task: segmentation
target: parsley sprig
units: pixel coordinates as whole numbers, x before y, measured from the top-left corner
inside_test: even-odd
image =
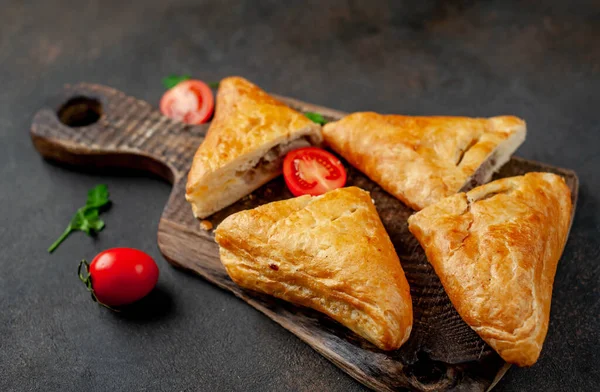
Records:
[[[98,217],[101,209],[110,203],[108,189],[106,185],[100,184],[91,189],[88,193],[86,205],[78,209],[65,230],[57,240],[47,249],[50,254],[73,232],[78,230],[82,231],[91,236],[101,231],[105,226],[105,222]]]
[[[328,122],[321,114],[312,112],[305,112],[304,115],[312,121],[316,123],[321,125],[325,125]]]
[[[184,81],[191,79],[191,76],[187,74],[183,75],[170,75],[162,80],[163,84],[164,85],[166,89],[170,89],[174,87],[178,84]],[[207,82],[207,84],[210,88],[214,89],[218,89],[219,87],[219,82]]]
[[[162,82],[166,89],[170,89],[174,87],[181,82],[186,81],[184,80],[188,80],[192,77],[189,75],[169,75],[168,77],[164,78]]]

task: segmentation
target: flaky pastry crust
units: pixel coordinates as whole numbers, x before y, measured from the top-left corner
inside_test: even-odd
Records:
[[[205,139],[196,152],[188,178],[186,189],[186,198],[191,204],[196,217],[203,218],[231,204],[281,174],[281,164],[276,164],[267,170],[256,167],[269,152],[278,145],[288,145],[295,140],[305,141],[303,145],[320,144],[322,139],[320,126],[271,96],[252,83],[241,77],[228,77],[221,81],[216,100],[215,114]],[[285,150],[279,153],[284,156]]]
[[[420,242],[454,306],[465,322],[508,362],[523,366],[531,366],[539,357],[548,328],[552,291],[557,265],[565,245],[570,225],[572,205],[570,191],[562,177],[549,173],[529,173],[523,176],[505,178],[447,198],[411,216],[408,221],[410,230]]]
[[[231,215],[222,222],[215,232],[220,249],[221,260],[232,280],[242,287],[264,293],[323,312],[382,349],[391,350],[399,348],[409,337],[412,327],[412,305],[409,287],[393,245],[381,222],[368,192],[355,187],[332,190],[322,196],[312,197],[307,195],[292,199],[272,203]]]
[[[512,116],[493,117],[488,119],[460,117],[416,117],[397,115],[383,115],[371,112],[363,112],[350,114],[339,121],[326,124],[323,129],[324,141],[351,164],[363,172],[387,191],[415,210],[419,210],[467,187],[487,182],[495,171],[510,159],[511,155],[525,139],[526,129],[524,121]]]

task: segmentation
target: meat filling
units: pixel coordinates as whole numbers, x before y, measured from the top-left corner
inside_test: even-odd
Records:
[[[311,144],[307,137],[302,137],[275,146],[268,151],[253,167],[245,172],[243,176],[245,183],[252,183],[257,173],[272,173],[280,170],[284,158],[287,153],[298,148],[309,147]]]
[[[459,192],[466,192],[478,186],[482,185],[486,182],[489,172],[493,169],[496,164],[497,160],[495,154],[493,154],[482,163],[471,177],[463,186]]]

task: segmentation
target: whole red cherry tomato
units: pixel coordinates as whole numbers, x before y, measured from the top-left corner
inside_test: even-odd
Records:
[[[96,256],[89,265],[85,260],[80,263],[79,270],[79,277],[88,287],[98,302],[109,307],[130,304],[146,296],[155,286],[158,280],[159,270],[154,260],[147,254],[139,250],[130,248],[114,248],[103,251]],[[81,268],[84,264],[88,272],[87,276],[82,275]]]

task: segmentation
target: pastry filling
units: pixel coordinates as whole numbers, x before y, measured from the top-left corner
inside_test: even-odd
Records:
[[[268,151],[254,166],[243,173],[243,178],[246,183],[253,183],[257,174],[269,174],[280,171],[284,158],[288,152],[300,148],[312,146],[307,136],[305,136],[300,138],[288,141],[275,146]]]
[[[493,170],[496,165],[497,161],[496,153],[492,153],[478,168],[468,181],[464,184],[460,191],[461,192],[466,192],[478,186],[482,185],[488,181],[491,175],[490,171]]]

